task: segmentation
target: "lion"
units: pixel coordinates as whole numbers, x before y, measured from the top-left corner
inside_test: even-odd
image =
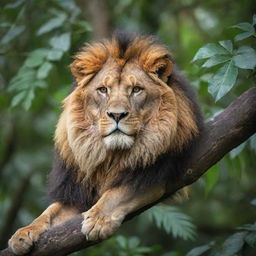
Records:
[[[57,125],[55,136],[55,159],[53,169],[49,176],[49,193],[53,203],[37,218],[29,225],[17,230],[9,241],[9,246],[16,255],[26,254],[44,231],[71,218],[76,215],[82,213],[83,219],[81,232],[91,241],[106,239],[111,236],[118,228],[127,215],[162,198],[167,191],[167,181],[176,179],[182,171],[182,166],[194,148],[203,126],[201,113],[191,87],[179,73],[167,47],[152,36],[139,35],[124,33],[115,33],[111,38],[85,45],[75,56],[74,60],[70,67],[75,80],[74,88],[63,102],[63,109]]]

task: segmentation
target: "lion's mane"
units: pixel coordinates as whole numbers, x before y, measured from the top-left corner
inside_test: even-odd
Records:
[[[112,39],[86,45],[75,57],[74,61],[71,65],[71,70],[76,80],[76,85],[71,93],[64,101],[62,114],[58,123],[55,135],[55,146],[56,150],[54,166],[49,178],[50,195],[53,200],[76,206],[83,211],[89,209],[106,189],[125,183],[134,189],[139,189],[157,183],[165,184],[167,180],[176,178],[182,172],[182,167],[191,151],[195,146],[197,138],[202,129],[202,118],[192,90],[185,79],[178,72],[170,57],[168,49],[153,37],[149,36],[136,36],[119,33],[114,35]],[[101,138],[94,130],[84,110],[85,84],[91,80],[109,58],[114,59],[120,66],[120,70],[130,59],[137,59],[140,66],[154,81],[170,86],[174,94],[170,94],[163,85],[158,117],[159,123],[152,122],[146,132],[139,135],[131,150],[107,151],[104,146]],[[176,102],[177,110],[171,105]],[[173,107],[174,111],[167,111]]]

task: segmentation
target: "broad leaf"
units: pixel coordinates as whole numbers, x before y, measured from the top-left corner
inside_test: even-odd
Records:
[[[222,255],[225,256],[233,256],[241,250],[244,244],[244,239],[247,234],[247,232],[239,232],[234,234],[224,241],[222,248]]]
[[[48,32],[52,31],[52,30],[61,26],[62,26],[67,17],[64,13],[63,13],[58,16],[58,17],[50,19],[49,21],[40,27],[37,33],[37,35],[41,35]]]
[[[47,77],[53,66],[50,62],[44,62],[43,65],[41,65],[37,72],[37,78],[39,79],[43,79]]]
[[[253,151],[254,149],[255,154],[256,152],[256,134],[254,135],[249,139],[250,147]]]
[[[238,73],[238,70],[236,66],[235,67],[232,60],[231,60],[222,67],[214,74],[209,83],[208,90],[211,95],[215,98],[215,101],[217,101],[224,96],[227,92],[231,90],[231,89],[234,85],[236,81]]]
[[[49,50],[47,57],[48,60],[52,60],[52,61],[56,60],[60,60],[61,59],[63,55],[63,51],[62,51],[58,49],[51,49],[53,50]]]
[[[246,145],[246,142],[245,142],[241,144],[237,147],[233,149],[230,153],[231,160],[232,159],[233,159],[237,156],[242,152]]]
[[[254,69],[256,65],[256,55],[255,50],[254,52],[246,53],[242,53],[237,55],[232,58],[236,66],[242,69]]]
[[[235,52],[237,54],[246,54],[244,53],[252,54],[256,54],[255,50],[251,47],[249,46],[244,45],[244,46],[239,47]]]
[[[256,232],[251,232],[253,233],[249,233],[245,238],[246,243],[250,246],[252,247],[256,247]]]
[[[46,81],[42,80],[35,80],[37,81],[33,82],[33,85],[34,87],[45,88],[47,87],[47,85]]]
[[[18,105],[26,96],[26,91],[23,91],[15,95],[12,99],[11,103],[11,107],[14,107]]]
[[[210,249],[211,249],[211,246],[209,245],[205,245],[198,247],[194,248],[185,255],[188,256],[199,256],[203,254]]]
[[[233,26],[232,27],[241,29],[242,30],[248,32],[253,32],[254,34],[254,28],[252,24],[245,22],[244,23],[240,23]]]
[[[3,37],[0,42],[0,44],[7,44],[18,36],[25,30],[25,26],[21,25],[19,26],[12,26],[8,31]]]
[[[235,41],[239,41],[247,38],[255,34],[253,33],[255,32],[243,32],[245,33],[241,33],[237,35],[234,39]]]
[[[218,56],[214,56],[208,59],[202,66],[202,67],[206,67],[207,68],[212,67],[221,63],[223,63],[229,60],[230,60],[230,56],[216,55]]]
[[[198,51],[194,57],[192,61],[193,62],[197,60],[202,59],[208,58],[217,55],[225,55],[230,53],[227,50],[221,46],[217,44],[207,44],[198,50]]]
[[[252,199],[254,200],[251,200],[250,204],[254,206],[256,206],[256,198]]]
[[[31,108],[32,102],[35,96],[34,91],[35,90],[31,88],[27,93],[25,98],[24,101],[23,106],[25,110],[29,110],[30,106]]]
[[[231,40],[225,40],[223,41],[219,41],[219,44],[223,47],[228,51],[231,53],[233,52],[233,45]]]
[[[4,9],[11,8],[9,9],[14,9],[18,7],[23,4],[26,0],[17,0],[17,1],[10,3],[6,4],[4,7]]]
[[[31,82],[35,80],[35,71],[30,69],[26,70],[27,69],[22,69],[22,72],[19,71],[17,75],[11,80],[8,89],[8,91],[13,91],[17,90],[18,91],[22,90],[27,89],[30,87]]]
[[[24,65],[30,68],[38,67],[39,66],[43,63],[44,59],[45,58],[40,55],[35,54],[31,54],[26,60],[24,64],[26,64]]]
[[[81,32],[88,31],[92,31],[93,29],[90,23],[86,21],[82,20],[83,21],[79,21],[74,25],[78,25],[77,26],[81,27]]]
[[[59,36],[54,37],[50,40],[50,44],[53,48],[61,50],[65,52],[66,51],[70,48],[70,43],[71,37],[70,33],[65,33]]]
[[[251,24],[256,25],[256,14],[254,14],[253,17],[253,23]]]
[[[256,223],[252,224],[246,224],[241,227],[240,227],[237,229],[243,230],[252,231],[256,231]]]

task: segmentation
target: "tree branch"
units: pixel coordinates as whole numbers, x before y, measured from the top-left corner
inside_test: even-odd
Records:
[[[188,161],[187,167],[184,174],[176,184],[169,184],[169,191],[164,197],[153,204],[147,206],[128,216],[126,220],[127,220],[137,215],[160,201],[166,197],[171,195],[177,191],[177,190],[194,182],[208,170],[213,165],[221,159],[226,153],[246,140],[256,132],[256,88],[254,87],[245,92],[220,114],[206,124],[206,128],[200,139],[197,151],[193,153],[191,157]],[[35,245],[32,251],[29,255],[34,256],[50,255],[59,256],[67,255],[70,253],[90,246],[97,243],[95,242],[87,242],[84,236],[81,232],[81,228],[82,216],[80,215],[60,225],[53,228],[42,234],[39,240]],[[0,256],[11,256],[15,255],[8,249],[5,249],[0,254]]]

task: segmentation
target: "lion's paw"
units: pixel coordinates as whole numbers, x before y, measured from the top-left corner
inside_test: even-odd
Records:
[[[28,253],[32,247],[35,241],[36,243],[37,239],[38,241],[39,235],[43,232],[35,226],[31,226],[28,226],[18,229],[8,242],[8,244],[12,251],[17,255],[22,255]]]
[[[117,215],[116,216],[112,215],[111,216],[105,215],[98,210],[92,209],[85,212],[83,213],[84,221],[83,219],[82,226],[82,230],[81,228],[82,233],[86,235],[86,239],[90,241],[94,241],[101,240],[105,239],[111,236],[119,227],[120,226],[123,219],[123,216]]]

